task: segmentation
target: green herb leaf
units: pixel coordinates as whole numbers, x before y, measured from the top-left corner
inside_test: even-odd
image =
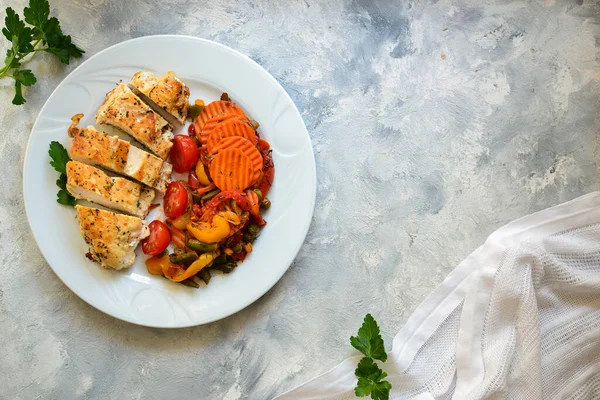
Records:
[[[14,97],[12,101],[12,104],[17,105],[21,105],[25,103],[26,101],[24,97],[22,95],[22,85],[20,81],[16,80],[15,83],[15,93]]]
[[[70,160],[67,150],[58,141],[52,141],[50,144],[48,153],[52,160],[50,163],[56,171],[60,173],[59,179],[55,183],[60,189],[57,195],[57,202],[64,205],[68,205],[72,206],[76,205],[76,200],[66,189],[67,180],[66,171],[66,165]]]
[[[5,26],[2,30],[2,32],[7,39],[12,43],[14,53],[28,53],[32,51],[33,47],[31,43],[32,37],[32,32],[31,28],[25,26],[25,24],[11,7],[6,9]]]
[[[23,59],[34,51],[44,51],[57,56],[64,64],[69,64],[71,57],[81,57],[84,51],[72,43],[71,36],[63,34],[58,20],[54,17],[50,17],[50,9],[48,0],[29,0],[29,6],[24,9],[24,20],[10,7],[6,9],[5,26],[2,30],[3,34],[11,44],[5,59],[4,67],[0,68],[0,77],[12,77],[15,81],[15,95],[13,99],[13,104],[24,104],[25,100],[22,94],[22,86],[30,86],[36,83],[36,78],[30,70],[15,70],[28,61]],[[34,49],[40,42],[47,47],[39,47]],[[25,26],[26,22],[33,27]]]
[[[50,10],[49,8],[49,4],[47,0],[30,0],[29,7],[24,8],[24,17],[25,21],[29,24],[37,27],[41,27],[48,19]]]
[[[76,199],[66,190],[61,189],[57,194],[57,202],[63,205],[74,206],[77,204]]]
[[[27,70],[19,70],[14,73],[13,76],[14,79],[22,83],[22,85],[26,86],[30,86],[36,83],[36,78],[34,74],[33,74],[31,70],[25,69]]]
[[[65,174],[61,174],[59,178],[56,182],[56,185],[60,188],[64,190],[66,190],[66,188],[67,178]]]
[[[390,383],[382,380],[387,376],[370,357],[363,357],[360,361],[355,371],[355,375],[359,378],[355,392],[356,396],[361,397],[367,396],[370,394],[372,399],[377,400],[388,400],[391,387]]]
[[[358,336],[354,336],[350,338],[351,345],[366,356],[385,362],[387,359],[387,354],[386,354],[383,340],[380,334],[380,329],[371,314],[367,314],[361,327],[358,331]]]
[[[52,160],[50,163],[54,168],[58,172],[62,174],[66,174],[66,165],[70,158],[67,151],[62,144],[56,141],[51,141],[48,154]]]

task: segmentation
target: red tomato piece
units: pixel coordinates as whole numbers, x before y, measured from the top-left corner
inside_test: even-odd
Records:
[[[195,167],[199,156],[199,150],[197,144],[190,136],[184,135],[176,135],[173,140],[173,146],[170,152],[170,156],[175,172],[180,173],[186,172]]]
[[[188,185],[193,189],[198,189],[200,186],[200,182],[197,177],[195,172],[193,169],[189,171],[188,178]]]
[[[162,221],[158,220],[153,220],[149,225],[150,233],[149,237],[142,240],[142,249],[144,253],[148,255],[153,256],[157,255],[163,252],[168,246],[170,242],[170,235],[169,231],[167,227]]]
[[[168,218],[172,219],[176,218],[181,215],[186,211],[188,204],[188,193],[185,187],[181,183],[177,181],[173,181],[168,185],[166,193],[164,199],[164,210],[165,214]]]
[[[191,124],[188,128],[188,134],[191,136],[195,136],[196,132],[194,124]]]

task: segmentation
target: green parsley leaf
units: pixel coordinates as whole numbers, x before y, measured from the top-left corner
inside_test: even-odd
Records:
[[[34,74],[33,74],[31,70],[25,69],[27,70],[19,70],[14,73],[13,76],[14,79],[20,82],[25,86],[30,86],[36,83],[36,78]]]
[[[14,53],[28,53],[32,51],[33,47],[31,43],[32,37],[32,32],[31,28],[25,26],[24,22],[20,18],[13,9],[9,7],[6,9],[5,26],[2,30],[2,32],[7,39],[12,43]]]
[[[72,206],[76,205],[76,200],[66,189],[67,180],[66,171],[66,165],[70,160],[67,150],[57,141],[52,141],[50,144],[48,153],[52,160],[50,163],[56,171],[60,173],[59,179],[55,183],[60,189],[57,195],[57,202],[64,205],[68,205]]]
[[[12,104],[17,105],[21,105],[25,103],[26,101],[22,94],[22,85],[20,81],[16,80],[15,83],[15,94],[12,101]]]
[[[66,190],[61,189],[57,194],[57,202],[63,205],[74,206],[77,204],[76,199]]]
[[[387,376],[370,357],[363,357],[360,361],[355,371],[355,375],[359,378],[355,392],[356,396],[361,397],[371,395],[371,398],[375,400],[389,400],[389,393],[392,386],[389,382],[382,380]]]
[[[2,30],[3,35],[11,44],[5,59],[4,67],[0,68],[0,77],[10,77],[15,79],[15,95],[13,99],[13,104],[20,105],[26,102],[22,92],[22,86],[30,86],[36,83],[36,78],[30,70],[17,70],[29,60],[24,58],[35,51],[44,51],[57,56],[62,63],[69,64],[71,57],[81,57],[84,51],[72,43],[71,36],[63,34],[58,19],[50,16],[50,9],[48,0],[29,0],[29,6],[23,10],[24,20],[10,7],[6,9],[5,26]],[[41,42],[45,47],[37,46]],[[31,26],[26,26],[25,22]]]
[[[386,354],[383,340],[380,334],[380,329],[371,314],[367,314],[361,327],[358,331],[358,336],[350,338],[351,345],[366,356],[385,362],[387,359],[387,354]]]
[[[50,10],[48,0],[30,0],[29,7],[24,8],[24,13],[23,11],[25,21],[29,24],[37,27],[41,27],[48,19]]]
[[[70,158],[67,151],[62,144],[56,141],[51,141],[48,154],[52,160],[50,163],[54,168],[58,172],[62,174],[66,174],[66,165]]]
[[[61,174],[59,178],[56,182],[56,185],[60,188],[64,190],[66,190],[66,188],[67,178],[65,174]]]

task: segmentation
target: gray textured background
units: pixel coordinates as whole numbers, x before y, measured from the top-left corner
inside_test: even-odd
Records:
[[[279,80],[300,109],[314,146],[318,171],[318,190],[315,214],[305,245],[289,271],[269,293],[239,314],[206,326],[177,330],[149,329],[118,321],[86,305],[59,281],[38,251],[25,217],[22,196],[22,166],[28,135],[38,112],[53,89],[79,62],[65,68],[49,57],[31,64],[40,82],[27,92],[28,103],[21,107],[11,106],[11,81],[0,81],[0,317],[0,397],[8,399],[73,398],[136,399],[143,398],[264,399],[328,370],[353,352],[347,341],[368,311],[379,320],[387,345],[413,310],[453,267],[481,243],[489,233],[510,220],[598,189],[600,62],[600,7],[596,1],[349,1],[222,1],[144,0],[116,1],[52,0],[52,11],[89,57],[108,46],[130,38],[159,33],[178,33],[216,40],[251,56]],[[0,14],[8,4],[21,11],[26,2],[0,0]]]

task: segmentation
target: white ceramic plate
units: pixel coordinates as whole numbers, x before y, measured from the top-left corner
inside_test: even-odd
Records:
[[[220,44],[198,38],[168,35],[144,37],[117,44],[93,56],[76,69],[57,87],[42,109],[31,132],[24,164],[24,197],[27,216],[39,248],[54,271],[69,288],[89,304],[114,317],[137,324],[155,327],[183,327],[203,324],[226,317],[246,307],[268,291],[283,275],[297,254],[307,233],[313,213],[316,189],[315,163],[309,136],[299,113],[289,96],[272,76],[252,60],[238,52]],[[215,274],[209,285],[194,289],[149,275],[144,264],[145,257],[138,247],[136,264],[125,271],[105,270],[85,257],[88,248],[80,235],[74,209],[56,203],[58,175],[49,164],[48,147],[51,140],[57,140],[68,148],[70,143],[67,132],[71,116],[77,113],[86,114],[80,125],[94,124],[94,117],[106,94],[120,80],[126,82],[138,70],[148,70],[158,74],[172,70],[191,88],[191,99],[217,100],[224,90],[254,119],[260,123],[260,134],[271,143],[276,171],[273,186],[269,195],[273,205],[264,216],[268,222],[249,257],[230,275]],[[161,207],[148,216],[148,221],[161,216]]]

